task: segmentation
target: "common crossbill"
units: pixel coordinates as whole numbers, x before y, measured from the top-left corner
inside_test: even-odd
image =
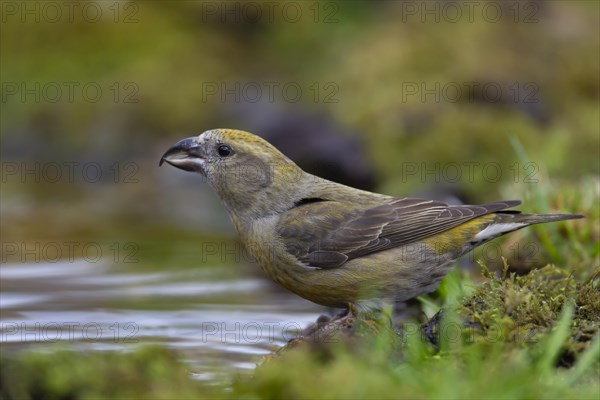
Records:
[[[519,205],[520,201],[502,201],[479,205],[449,205],[440,201],[411,198],[400,198],[360,190],[323,179],[305,172],[265,140],[244,131],[225,129],[215,129],[180,141],[166,151],[160,160],[181,169],[201,173],[217,193],[225,206],[247,250],[271,279],[298,295],[315,303],[335,307],[372,307],[373,303],[403,301],[434,290],[449,271],[457,258],[489,240],[532,224],[581,218],[574,214],[523,214],[510,208]]]

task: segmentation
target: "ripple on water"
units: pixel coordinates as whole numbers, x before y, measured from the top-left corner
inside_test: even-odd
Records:
[[[175,349],[192,367],[194,378],[206,381],[219,381],[235,372],[250,372],[261,358],[297,335],[300,330],[313,321],[324,309],[288,294],[269,290],[269,283],[257,278],[231,279],[218,273],[214,268],[205,273],[194,270],[163,272],[120,273],[114,265],[76,261],[72,262],[37,264],[3,265],[0,271],[2,290],[0,294],[0,335],[3,346],[44,348],[48,345],[58,342],[80,349],[95,351],[126,350],[139,343],[159,343]],[[228,304],[214,303],[215,295],[227,298]],[[130,308],[132,299],[141,309]],[[252,303],[248,303],[248,294],[252,294]]]

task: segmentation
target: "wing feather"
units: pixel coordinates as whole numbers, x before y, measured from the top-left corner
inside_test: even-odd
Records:
[[[349,260],[415,242],[450,229],[480,216],[500,211],[518,205],[521,201],[507,201],[478,205],[451,205],[438,201],[409,198],[393,199],[373,207],[362,207],[334,201],[326,201],[303,204],[283,214],[277,226],[277,231],[286,246],[286,250],[310,267],[319,268],[338,268]]]

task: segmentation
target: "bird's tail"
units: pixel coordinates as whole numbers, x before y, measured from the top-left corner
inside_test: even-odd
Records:
[[[579,214],[522,214],[516,211],[507,210],[496,212],[496,218],[474,237],[479,243],[484,242],[522,228],[536,224],[575,219],[584,218],[584,216]]]
[[[511,213],[499,212],[495,221],[495,223],[523,223],[527,225],[567,220],[584,218],[584,216],[580,214],[531,214]]]

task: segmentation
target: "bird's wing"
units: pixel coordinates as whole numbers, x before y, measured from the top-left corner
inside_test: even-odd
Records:
[[[480,216],[492,213],[518,205],[521,201],[506,201],[474,206],[470,205],[454,206],[438,201],[409,198],[394,198],[378,206],[362,208],[334,201],[322,201],[303,204],[288,211],[282,215],[276,228],[288,252],[309,267],[328,269],[342,266],[346,261],[417,241],[450,229]]]

